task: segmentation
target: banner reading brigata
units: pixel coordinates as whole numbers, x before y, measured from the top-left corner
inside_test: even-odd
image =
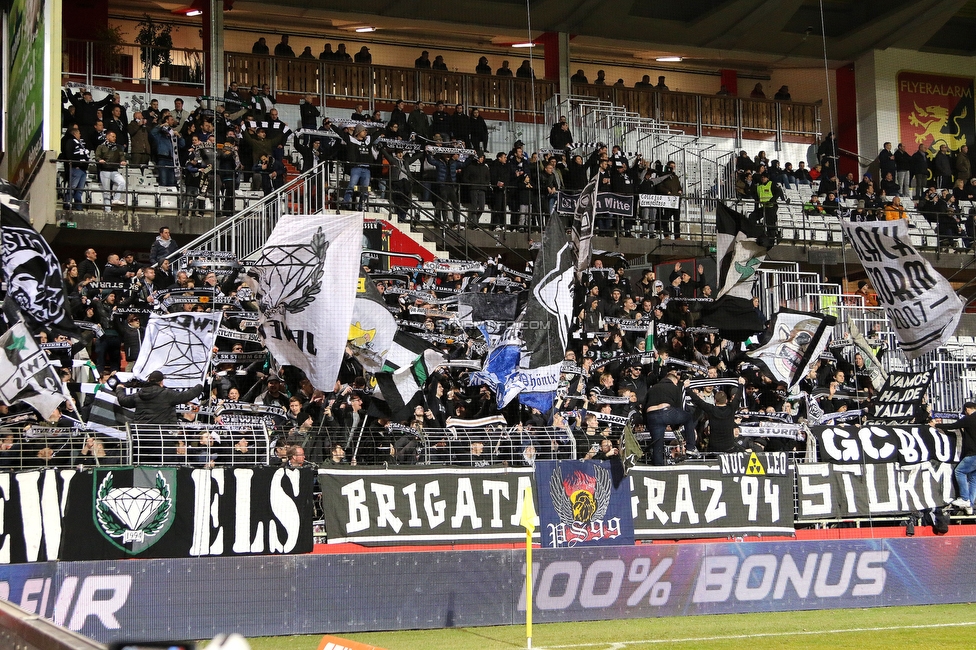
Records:
[[[538,486],[539,514],[542,530],[542,543],[543,547],[560,548],[577,546],[634,545],[634,536],[629,484],[623,480],[623,468],[618,463],[616,477],[613,465],[608,461],[574,461],[537,461],[536,466],[536,481]]]
[[[950,463],[925,462],[911,465],[901,465],[896,463],[862,464],[801,463],[797,465],[797,483],[799,508],[798,519],[803,520],[901,514],[935,508],[948,502],[954,493],[953,467]]]
[[[950,284],[911,244],[907,220],[879,222],[857,222],[841,219],[842,227],[877,292],[879,303],[887,313],[906,357],[913,359],[940,346],[954,333],[962,314],[963,305]]]
[[[960,459],[962,444],[960,431],[947,431],[925,426],[891,426],[869,425],[864,427],[852,426],[816,426],[809,428],[817,440],[818,454],[821,461],[834,463],[849,464],[898,462],[904,464],[914,464],[929,461],[957,463]]]
[[[937,75],[927,73],[902,71],[897,77],[899,112],[899,137],[910,153],[914,153],[920,143],[937,150],[942,143],[954,151],[964,144],[972,146],[976,137],[976,114],[973,96],[974,81],[972,77],[961,77]]]
[[[324,516],[329,543],[352,542],[364,544],[499,541],[524,539],[525,531],[520,525],[524,493],[533,483],[533,469],[450,469],[400,468],[396,469],[328,468],[319,469],[319,483],[322,489]]]

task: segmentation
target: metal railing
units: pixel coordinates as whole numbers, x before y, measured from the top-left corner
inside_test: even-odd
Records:
[[[558,91],[554,81],[388,66],[266,56],[228,51],[225,55],[225,73],[228,80],[235,80],[245,89],[252,85],[269,84],[273,93],[314,94],[327,104],[327,99],[361,101],[367,104],[390,103],[398,99],[433,103],[437,101],[506,114],[509,122],[526,121],[545,114],[545,102]],[[666,123],[692,135],[735,136],[738,147],[742,137],[775,138],[778,150],[785,138],[810,140],[820,135],[820,105],[804,103],[716,96],[586,84],[572,84],[572,94],[627,107],[632,113]],[[157,83],[203,88],[205,63],[203,50],[170,49],[171,64],[144,69],[143,48],[136,45],[113,46],[95,41],[65,39],[62,72],[73,80],[95,85],[110,82],[144,83],[149,94]]]
[[[205,59],[203,50],[175,48],[167,49],[171,63],[147,67],[146,62],[160,59],[163,52],[134,45],[112,45],[101,42],[65,38],[63,45],[63,74],[74,80],[82,80],[89,85],[109,85],[121,83],[145,84],[148,93],[154,85],[173,85],[203,88],[205,83]]]
[[[189,250],[219,251],[232,253],[239,261],[246,261],[261,250],[281,216],[288,214],[301,214],[308,215],[321,213],[328,205],[330,188],[337,186],[332,180],[334,164],[324,160],[312,169],[289,181],[285,185],[221,222],[213,229],[193,240],[173,253],[171,259],[175,260],[183,253]]]

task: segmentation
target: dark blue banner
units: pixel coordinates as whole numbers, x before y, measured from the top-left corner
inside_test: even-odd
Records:
[[[634,545],[634,530],[630,502],[630,485],[624,479],[622,466],[608,461],[582,460],[538,461],[536,465],[536,481],[540,508],[541,542],[543,547],[558,548],[581,546]]]

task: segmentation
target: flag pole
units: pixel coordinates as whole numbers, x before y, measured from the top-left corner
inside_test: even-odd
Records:
[[[526,531],[526,624],[527,646],[528,650],[532,649],[532,613],[533,609],[532,598],[533,593],[532,584],[532,531],[527,528]],[[530,492],[527,492],[527,498],[531,499]]]
[[[520,523],[526,530],[526,618],[526,633],[528,650],[532,649],[532,613],[533,609],[532,600],[533,585],[532,574],[532,534],[535,528],[536,514],[531,486],[527,486],[524,493],[521,518]]]

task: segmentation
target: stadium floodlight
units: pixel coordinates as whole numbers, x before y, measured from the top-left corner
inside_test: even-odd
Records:
[[[655,60],[658,62],[681,62],[683,57],[677,56],[664,56],[662,57],[657,57]]]

